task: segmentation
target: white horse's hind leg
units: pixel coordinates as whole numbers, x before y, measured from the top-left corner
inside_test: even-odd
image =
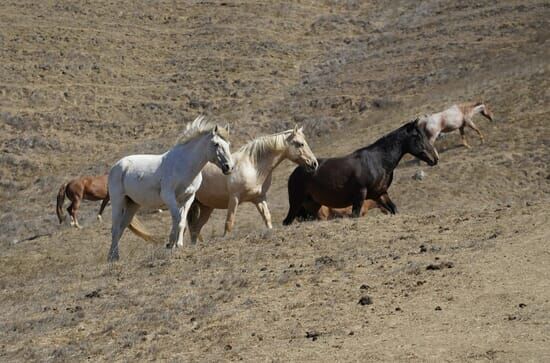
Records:
[[[132,220],[139,208],[137,204],[125,197],[121,204],[116,201],[112,200],[112,242],[109,253],[108,258],[109,261],[115,261],[119,259],[119,250],[118,246],[121,236]]]

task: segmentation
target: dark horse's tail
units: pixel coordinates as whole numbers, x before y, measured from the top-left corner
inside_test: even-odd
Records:
[[[65,199],[65,192],[67,184],[63,183],[65,184],[62,184],[57,195],[57,200],[56,211],[60,224],[65,220],[66,216],[63,215],[63,209],[62,211],[64,201]]]
[[[195,229],[195,226],[200,217],[200,203],[196,198],[191,205],[190,209],[187,215],[187,221],[188,227],[190,234],[192,243],[196,243],[197,239],[201,241],[203,240],[199,230],[198,233]]]
[[[196,198],[191,205],[191,206],[187,215],[187,220],[188,226],[194,225],[198,219],[200,215],[200,208],[198,204]]]

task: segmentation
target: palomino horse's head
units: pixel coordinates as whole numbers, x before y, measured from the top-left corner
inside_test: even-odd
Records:
[[[434,146],[432,146],[425,132],[421,126],[419,126],[419,118],[410,122],[405,126],[407,134],[406,143],[405,147],[407,152],[424,161],[429,165],[433,166],[437,164],[439,159],[438,153]]]
[[[296,126],[290,135],[285,140],[287,147],[287,157],[292,161],[300,165],[306,166],[309,170],[314,171],[318,168],[318,162],[315,156],[311,150],[305,138],[302,127],[298,128],[298,126]]]
[[[211,132],[211,137],[207,152],[209,161],[217,165],[222,171],[225,175],[230,174],[234,166],[230,150],[230,144],[228,140],[228,132],[227,128],[222,128],[216,125]]]

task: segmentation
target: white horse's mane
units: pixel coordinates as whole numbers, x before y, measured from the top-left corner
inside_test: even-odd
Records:
[[[252,160],[256,161],[262,158],[265,153],[274,150],[284,150],[287,146],[285,142],[286,138],[294,131],[292,130],[287,130],[274,134],[261,136],[253,140],[242,146],[239,150],[239,152],[246,153]]]
[[[216,127],[216,124],[211,123],[204,115],[200,115],[192,122],[187,124],[184,130],[177,140],[177,144],[184,144],[191,140],[195,138],[211,131]],[[218,126],[218,135],[222,138],[227,141],[228,139],[228,133],[226,129]]]

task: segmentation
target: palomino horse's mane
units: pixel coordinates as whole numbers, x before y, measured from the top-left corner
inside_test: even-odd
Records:
[[[261,136],[253,140],[242,146],[239,150],[239,152],[245,153],[255,162],[260,159],[266,153],[273,150],[283,150],[286,146],[285,140],[294,130],[287,130],[281,132],[269,135]]]
[[[216,124],[209,122],[205,116],[201,115],[196,118],[193,122],[187,124],[184,130],[177,140],[176,144],[184,144],[193,139],[199,136],[201,136],[213,130],[216,126]],[[224,140],[228,141],[228,131],[224,128],[218,126],[218,135]]]

